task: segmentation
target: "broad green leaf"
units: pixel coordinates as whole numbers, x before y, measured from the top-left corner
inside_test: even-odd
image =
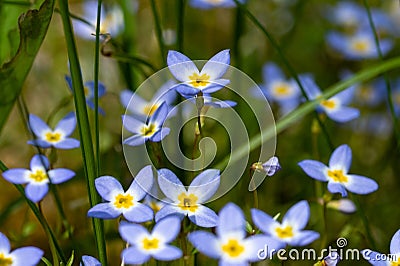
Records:
[[[38,51],[45,37],[53,12],[54,4],[54,0],[45,0],[39,10],[29,10],[21,15],[18,20],[19,28],[19,46],[15,56],[13,56],[9,62],[3,64],[0,68],[0,132],[4,125],[11,110],[13,105],[20,93],[25,80],[31,68]],[[10,43],[14,45],[17,42],[11,37]]]

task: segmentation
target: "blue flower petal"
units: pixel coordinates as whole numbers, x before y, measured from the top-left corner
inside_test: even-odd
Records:
[[[28,177],[30,173],[30,171],[26,169],[16,168],[12,169],[10,169],[2,173],[3,177],[9,182],[13,183],[14,184],[23,184],[29,182],[29,178]]]
[[[119,226],[119,232],[121,236],[122,239],[132,245],[137,245],[140,240],[144,237],[148,237],[150,235],[149,234],[146,228],[139,224],[130,223],[125,221],[122,221]]]
[[[8,239],[4,234],[0,232],[0,252],[6,253],[8,254],[10,252],[11,248],[10,243]]]
[[[153,254],[153,257],[157,260],[164,261],[168,261],[175,260],[182,257],[182,251],[178,248],[174,246],[168,245],[165,246],[160,250]]]
[[[209,94],[217,91],[221,89],[230,83],[230,80],[226,79],[219,79],[217,80],[213,80],[208,86],[201,90],[204,93]]]
[[[64,133],[66,137],[73,133],[74,130],[76,126],[76,120],[75,115],[72,111],[71,113],[67,114],[64,118],[60,120],[56,126],[54,131],[60,131]]]
[[[138,173],[131,184],[127,191],[130,194],[134,196],[135,201],[139,201],[144,198],[147,193],[149,193],[153,185],[154,181],[153,173],[151,164],[147,166],[143,167]]]
[[[123,143],[124,144],[131,146],[138,146],[142,145],[146,142],[147,138],[141,135],[134,135],[124,140]]]
[[[19,266],[23,266],[21,265],[28,266],[32,266],[37,265],[40,261],[44,254],[44,252],[40,249],[36,247],[32,247],[30,246],[28,247],[24,247],[16,249],[9,254],[13,256],[14,260],[12,265]]]
[[[133,133],[137,134],[141,134],[141,129],[144,125],[144,123],[131,116],[127,115],[123,115],[122,118],[122,120],[124,128]]]
[[[54,147],[60,149],[71,149],[78,148],[80,146],[80,142],[78,140],[71,138],[67,138],[59,142],[55,143],[54,142]]]
[[[148,254],[143,253],[139,248],[134,247],[130,247],[128,248],[123,250],[121,256],[125,263],[128,264],[142,264],[148,261],[149,260],[151,256]]]
[[[89,100],[91,99],[87,100],[86,101],[87,105],[90,109],[95,110],[95,102],[94,104],[93,100]],[[100,107],[98,107],[98,111],[100,115],[104,116],[105,114],[104,110]]]
[[[101,263],[95,258],[91,256],[85,255],[84,256],[83,254],[82,259],[83,264],[80,265],[84,266],[101,266]]]
[[[150,118],[149,120],[149,124],[155,123],[161,126],[164,122],[168,114],[168,107],[166,103],[167,102],[163,102],[157,109]]]
[[[379,186],[378,185],[374,180],[363,176],[357,175],[347,175],[348,179],[349,179],[347,183],[344,184],[344,185],[348,191],[358,194],[368,194],[373,192],[377,190]]]
[[[164,127],[162,128],[152,136],[150,138],[149,137],[150,141],[155,142],[159,142],[163,139],[170,133],[170,129],[166,127]]]
[[[273,228],[279,226],[279,223],[269,215],[260,210],[256,209],[251,209],[251,213],[252,219],[255,225],[265,234],[270,235],[274,235]]]
[[[192,193],[198,197],[198,203],[202,203],[206,201],[212,197],[216,192],[217,191],[220,184],[220,171],[217,169],[207,169],[194,178],[194,179],[191,183],[188,189],[188,193],[190,194]]]
[[[271,62],[264,65],[262,69],[263,80],[268,84],[269,84],[272,82],[279,80],[284,80],[285,78],[285,77],[282,71],[276,64]]]
[[[243,238],[245,235],[245,218],[243,213],[241,209],[236,205],[232,203],[228,203],[220,210],[219,215],[219,221],[218,225],[216,229],[218,236],[222,236],[226,233],[232,232],[233,231],[238,232],[242,232]]]
[[[381,253],[367,249],[361,251],[362,254],[364,259],[366,259],[371,265],[378,266],[388,266],[388,265],[387,261],[385,261],[379,260],[383,257]]]
[[[173,215],[177,217],[182,220],[185,216],[185,214],[184,214],[177,209],[177,208],[170,204],[166,203],[156,214],[155,217],[155,221],[158,222],[165,217],[170,216],[168,215]]]
[[[181,225],[181,219],[175,216],[170,216],[163,219],[162,219],[158,222],[155,225],[152,232],[152,236],[163,239],[164,244],[165,243],[169,243],[173,241],[176,238],[180,231]]]
[[[45,131],[51,131],[50,127],[41,119],[38,117],[32,114],[30,114],[29,117],[29,126],[32,131],[37,137],[41,137]]]
[[[102,176],[95,179],[95,183],[96,189],[97,191],[104,200],[110,201],[114,200],[113,196],[117,193],[124,193],[123,187],[122,186],[118,180],[111,176]]]
[[[323,182],[328,181],[326,174],[327,166],[322,163],[318,161],[312,160],[304,160],[298,163],[298,164],[303,170],[306,174],[315,179]]]
[[[327,111],[326,113],[328,117],[334,121],[341,123],[347,122],[359,117],[360,116],[360,112],[358,109],[350,107],[345,106],[341,106],[336,109],[331,111]]]
[[[201,90],[199,89],[194,88],[186,84],[179,84],[173,87],[179,94],[186,98],[193,97],[198,94]]]
[[[215,80],[221,78],[226,72],[229,67],[230,61],[230,51],[231,50],[227,49],[218,53],[211,58],[207,62],[202,69],[200,73],[200,75],[205,74],[209,75],[209,79],[211,80]]]
[[[320,89],[313,79],[311,75],[308,74],[304,74],[299,76],[302,86],[303,86],[307,96],[308,96],[309,100],[311,100],[315,99],[321,95],[321,91]]]
[[[171,170],[164,168],[166,169],[162,169],[158,170],[158,183],[161,190],[165,195],[168,198],[175,202],[177,201],[177,197],[182,193],[186,193],[186,190],[182,183]]]
[[[283,218],[282,223],[283,224],[288,224],[292,226],[294,230],[300,230],[304,228],[307,224],[310,216],[310,208],[308,203],[306,200],[302,200],[291,207],[287,212]]]
[[[38,184],[30,183],[25,187],[25,192],[28,199],[35,203],[41,201],[48,192],[48,186],[46,183],[42,184]]]
[[[289,245],[294,246],[303,246],[307,245],[311,243],[320,237],[320,234],[316,232],[308,230],[304,230],[304,231],[297,232],[295,236],[289,241],[288,242]]]
[[[343,196],[341,197],[347,197],[347,192],[345,188],[342,184],[333,182],[328,182],[328,186],[327,187],[329,191],[333,194],[335,193],[339,193]]]
[[[91,217],[103,219],[112,219],[116,218],[121,215],[121,211],[115,209],[112,205],[112,203],[100,203],[94,206],[90,209],[89,210],[87,214],[88,217]]]
[[[393,236],[390,243],[390,253],[393,254],[400,254],[400,228]]]
[[[218,216],[214,211],[207,207],[198,204],[196,212],[192,215],[189,213],[188,217],[193,223],[199,226],[208,228],[217,226],[218,222]]]
[[[194,231],[188,235],[188,239],[194,247],[202,253],[206,255],[211,258],[217,259],[221,256],[220,251],[219,253],[220,249],[216,236],[209,232],[203,231]]]
[[[342,170],[345,172],[343,173],[348,173],[349,170],[351,165],[352,159],[352,153],[351,149],[348,145],[344,144],[335,149],[330,158],[329,163],[329,168],[332,169],[338,170]]]
[[[36,140],[31,140],[27,141],[27,144],[42,148],[49,148],[53,145],[52,144],[46,141],[39,139],[34,139]]]
[[[33,156],[30,162],[30,168],[32,169],[36,168],[47,169],[49,168],[49,162],[46,156],[37,154]]]
[[[350,104],[354,96],[355,91],[355,87],[353,86],[352,86],[347,89],[344,90],[333,96],[333,98],[339,99],[341,104],[343,105],[347,105]]]
[[[176,51],[171,50],[168,52],[167,59],[167,64],[170,71],[175,78],[180,81],[183,82],[189,81],[189,76],[193,75],[194,73],[198,74],[199,72],[197,67],[196,66],[188,57],[181,53]]]
[[[152,208],[144,204],[137,202],[136,202],[134,207],[127,211],[123,212],[123,216],[129,221],[131,222],[140,223],[152,220],[154,215]]]
[[[48,171],[48,175],[51,180],[51,183],[55,184],[59,184],[64,182],[70,179],[75,176],[75,172],[72,171],[72,170],[61,168],[57,168],[59,169],[55,169]]]
[[[266,259],[271,259],[270,254],[274,250],[276,251],[287,246],[285,245],[287,244],[272,237],[260,234],[258,235],[254,235],[244,240],[245,247],[251,250],[249,253],[247,260],[251,262],[261,261],[259,260],[263,258],[259,258],[260,255],[266,256]],[[264,250],[269,254],[260,254],[260,250]]]

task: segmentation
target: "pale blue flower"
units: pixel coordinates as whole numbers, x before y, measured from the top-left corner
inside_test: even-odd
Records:
[[[311,177],[319,181],[328,182],[328,190],[332,193],[341,193],[342,197],[347,197],[347,190],[356,194],[368,194],[378,190],[378,185],[374,180],[360,175],[348,174],[352,160],[352,151],[348,145],[344,144],[335,149],[330,158],[329,163],[329,167],[319,161],[311,160],[304,160],[298,163],[305,173]]]
[[[205,255],[214,259],[219,259],[219,265],[246,265],[260,260],[259,256],[260,250],[264,250],[266,246],[270,250],[277,250],[283,247],[280,242],[272,238],[262,234],[250,236],[246,238],[246,232],[245,228],[246,222],[243,212],[239,207],[232,203],[228,203],[219,211],[219,222],[216,228],[216,235],[205,231],[194,231],[188,235],[188,239],[197,250]]]
[[[229,100],[220,100],[216,98],[213,97],[209,94],[204,93],[203,96],[204,106],[207,106],[215,108],[230,108],[236,106],[237,104],[236,102]],[[187,98],[193,103],[196,104],[196,96],[195,98],[191,97]]]
[[[26,247],[18,248],[12,251],[11,252],[11,247],[10,243],[8,239],[4,234],[0,232],[0,259],[1,265],[22,266],[33,266],[38,264],[43,256],[44,252],[40,249],[36,247],[30,246]]]
[[[353,97],[354,92],[354,88],[351,87],[341,92],[326,100],[321,100],[319,106],[318,104],[317,110],[325,113],[331,119],[337,122],[347,122],[356,118],[359,117],[360,113],[358,109],[347,106],[351,101]],[[311,76],[307,75],[300,76],[300,78],[305,90],[309,100],[314,100],[320,98],[322,94],[321,91]]]
[[[34,155],[30,162],[30,169],[16,168],[7,170],[3,173],[3,177],[8,181],[15,184],[27,184],[25,188],[26,197],[35,203],[41,201],[45,196],[48,192],[49,188],[49,183],[54,184],[59,184],[64,182],[70,179],[75,176],[74,172],[68,169],[62,168],[53,169],[49,170],[50,165],[48,159],[43,155]]]
[[[329,7],[325,13],[327,18],[334,24],[342,26],[346,28],[351,28],[355,29],[359,27],[364,21],[368,20],[366,9],[354,2],[346,1],[340,1],[333,7]]]
[[[100,262],[95,258],[91,256],[85,255],[83,255],[82,258],[82,263],[80,263],[80,266],[102,266]]]
[[[195,224],[202,227],[214,227],[217,223],[217,216],[215,212],[209,208],[201,205],[214,195],[218,188],[220,183],[220,174],[219,170],[211,169],[206,170],[201,173],[191,182],[190,186],[186,189],[182,183],[170,169],[160,169],[158,172],[158,183],[161,190],[168,199],[165,206],[161,210],[156,213],[155,219],[157,221],[171,214],[176,215],[182,219],[186,216]]]
[[[396,231],[391,240],[390,247],[390,253],[388,254],[382,254],[378,252],[368,249],[362,250],[362,252],[363,258],[367,260],[371,265],[378,266],[395,266],[400,265],[400,229]]]
[[[291,246],[304,246],[309,244],[319,238],[319,233],[308,230],[303,230],[307,224],[310,217],[310,209],[307,201],[303,200],[292,206],[284,216],[281,223],[275,220],[274,218],[260,210],[256,209],[251,209],[252,218],[255,225],[265,234],[272,237],[283,245],[287,244]]]
[[[170,50],[168,53],[167,61],[168,67],[173,76],[181,83],[173,87],[182,95],[187,98],[203,93],[209,94],[217,91],[227,85],[230,81],[227,79],[220,78],[226,73],[230,63],[230,54],[229,50],[223,50],[212,57],[203,67],[201,71],[199,71],[196,65],[186,56],[179,52]]]
[[[141,225],[124,222],[120,222],[119,231],[121,236],[124,241],[128,242],[130,246],[123,250],[121,256],[123,261],[127,264],[142,264],[148,261],[152,257],[157,260],[162,261],[168,261],[175,260],[182,257],[182,252],[179,248],[168,244],[176,238],[180,231],[181,223],[179,218],[170,216],[156,223],[151,233],[149,233],[147,229]]]
[[[385,82],[383,78],[378,78],[374,80],[360,84],[356,84],[354,89],[355,93],[354,98],[356,103],[360,105],[373,107],[377,106],[382,103],[386,96],[386,86]]]
[[[339,262],[341,259],[341,258],[338,252],[334,251],[331,251],[323,260],[324,266],[336,266]]]
[[[129,137],[123,141],[123,144],[134,146],[138,146],[143,144],[147,141],[155,142],[159,142],[169,134],[170,129],[166,127],[162,127],[166,118],[168,114],[168,108],[167,103],[163,102],[150,117],[147,122],[143,122],[129,115],[125,115],[122,117],[123,121],[123,125],[126,129],[134,134],[133,136]]]
[[[118,217],[122,214],[128,221],[139,223],[148,221],[153,219],[153,210],[148,206],[139,202],[141,200],[145,197],[146,193],[150,190],[153,184],[153,173],[150,165],[141,169],[132,182],[132,183],[126,192],[118,180],[111,176],[102,176],[96,179],[95,182],[96,189],[100,195],[106,202],[95,205],[88,212],[88,216],[103,219],[113,219]]]
[[[189,3],[192,7],[202,9],[222,8],[231,8],[236,7],[236,4],[234,0],[191,0]],[[243,3],[246,1],[244,0],[239,0],[239,2]]]
[[[54,130],[51,129],[43,120],[36,116],[32,114],[29,115],[29,119],[28,124],[30,129],[36,137],[36,139],[27,141],[29,142],[27,143],[42,148],[49,148],[52,146],[59,149],[71,149],[79,147],[80,143],[79,141],[73,138],[69,138],[75,129],[76,125],[76,119],[74,113],[69,113],[63,118],[59,121]]]
[[[343,199],[333,200],[329,201],[326,205],[328,209],[329,208],[334,209],[340,211],[344,213],[353,213],[356,211],[356,207],[354,203],[354,202],[349,199],[345,198],[341,198]]]

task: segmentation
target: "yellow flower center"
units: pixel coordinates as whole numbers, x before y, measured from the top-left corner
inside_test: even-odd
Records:
[[[367,52],[369,50],[370,46],[369,42],[365,40],[356,40],[352,42],[351,46],[354,51],[359,52]]]
[[[286,238],[293,237],[293,230],[291,226],[287,225],[286,227],[277,227],[275,230],[277,234],[278,237],[281,238]]]
[[[359,96],[363,99],[367,100],[371,99],[373,95],[372,91],[374,90],[369,86],[364,85],[359,88]]]
[[[392,261],[390,265],[391,266],[400,266],[400,259],[399,257],[397,261]]]
[[[129,194],[123,195],[124,194],[119,194],[115,197],[114,206],[119,209],[121,208],[125,208],[127,209],[134,205],[133,200],[133,196]]]
[[[57,132],[47,132],[45,135],[45,140],[48,142],[54,142],[52,143],[59,142],[61,139],[61,134]]]
[[[150,206],[153,210],[155,213],[159,211],[161,208],[159,204],[155,201],[152,201],[150,204]]]
[[[291,89],[290,85],[284,82],[281,82],[274,86],[274,91],[277,96],[287,96],[291,94]]]
[[[85,97],[88,97],[90,93],[90,91],[88,87],[86,86],[84,86],[84,93]]]
[[[149,115],[150,116],[158,109],[159,105],[157,104],[151,105],[153,104],[149,104],[147,105],[143,108],[143,112],[145,115]]]
[[[36,171],[29,174],[29,178],[35,181],[36,182],[40,182],[47,179],[48,178],[46,172],[42,170],[36,170]]]
[[[242,245],[235,239],[230,239],[227,243],[222,246],[222,251],[229,255],[231,257],[237,257],[244,252],[245,249],[243,245]]]
[[[336,104],[334,100],[323,100],[322,102],[321,100],[321,105],[325,107],[325,108],[332,109],[336,107]]]
[[[13,264],[13,260],[9,257],[7,257],[2,253],[0,253],[0,266],[8,266]]]
[[[141,130],[142,135],[146,137],[152,136],[156,131],[156,126],[153,124],[149,124],[151,125],[144,125]]]
[[[192,86],[197,88],[198,87],[202,87],[206,86],[209,82],[210,76],[206,74],[202,74],[200,77],[197,73],[193,73],[190,77],[189,75],[190,82],[189,82]]]
[[[348,180],[347,176],[343,174],[343,171],[341,170],[328,170],[328,176],[334,180],[335,182],[346,183]]]
[[[146,250],[157,249],[159,246],[159,240],[156,238],[144,238],[143,241],[143,248]]]
[[[188,194],[185,193],[181,193],[178,197],[179,202],[178,205],[181,209],[186,211],[195,212],[197,209],[198,208],[197,203],[198,197],[193,194],[186,195]]]

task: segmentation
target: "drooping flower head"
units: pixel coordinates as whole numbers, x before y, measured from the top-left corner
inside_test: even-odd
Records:
[[[268,176],[272,176],[278,171],[281,169],[281,164],[280,166],[278,157],[274,156],[273,156],[264,163],[260,162],[254,163],[251,168],[256,171],[261,171],[265,172]]]
[[[319,106],[318,104],[317,110],[324,112],[328,117],[334,121],[344,123],[342,122],[347,122],[356,118],[359,117],[360,113],[358,109],[347,106],[351,101],[353,97],[353,87],[351,87],[341,92],[326,100],[321,100]],[[320,98],[322,94],[321,91],[311,76],[307,75],[300,76],[300,78],[305,90],[307,95],[310,100],[314,100]]]
[[[341,198],[343,199],[336,200],[332,200],[327,203],[326,206],[328,208],[334,209],[340,211],[344,213],[353,213],[356,211],[356,207],[354,203],[354,202],[349,199],[345,198]]]
[[[127,264],[142,264],[148,261],[151,257],[161,261],[168,261],[175,260],[182,257],[182,252],[179,248],[168,244],[176,238],[180,231],[181,222],[179,218],[171,216],[161,220],[156,223],[151,233],[148,232],[146,228],[141,225],[124,222],[120,222],[119,231],[121,236],[124,241],[128,242],[130,246],[128,248],[124,249],[121,255],[123,261]]]
[[[186,56],[179,52],[170,50],[168,54],[167,61],[168,67],[173,76],[181,83],[173,87],[182,95],[187,98],[193,97],[201,93],[209,94],[217,91],[227,85],[231,81],[221,78],[226,72],[229,66],[230,58],[229,50],[223,50],[212,57],[203,67],[201,71],[199,71],[196,65]]]
[[[209,208],[201,205],[214,195],[218,188],[220,183],[220,175],[219,170],[211,169],[206,170],[201,173],[191,182],[190,186],[186,189],[182,183],[170,169],[160,169],[158,172],[158,183],[162,192],[163,192],[170,202],[166,202],[165,206],[159,211],[157,213],[155,217],[156,221],[172,214],[176,215],[182,219],[186,216],[196,225],[204,227],[212,227],[216,226],[218,217],[214,211]]]
[[[332,193],[341,193],[342,197],[347,197],[347,190],[356,194],[368,194],[378,190],[378,184],[373,180],[363,176],[351,174],[348,173],[352,162],[352,153],[351,149],[348,145],[344,144],[335,149],[330,158],[328,166],[318,161],[312,160],[304,160],[298,163],[299,165],[307,175],[319,181],[328,182],[328,190]]]
[[[25,188],[26,197],[35,203],[41,201],[48,192],[49,187],[49,183],[55,184],[59,184],[64,182],[70,179],[75,176],[74,172],[68,169],[62,168],[53,169],[49,170],[50,165],[48,159],[43,155],[34,155],[30,162],[30,169],[25,169],[19,168],[9,169],[3,173],[3,177],[8,181],[15,184],[27,184]]]
[[[400,265],[400,229],[396,231],[396,232],[393,236],[390,243],[390,256],[368,249],[362,250],[362,252],[363,258],[367,260],[371,265],[378,266],[395,266]],[[387,261],[382,259],[387,258]]]
[[[95,182],[96,189],[100,195],[106,202],[95,205],[88,212],[88,216],[103,219],[113,219],[118,217],[122,214],[128,221],[139,223],[148,221],[153,218],[153,210],[148,206],[139,202],[141,200],[145,197],[146,193],[150,190],[153,184],[153,173],[150,165],[141,169],[132,182],[127,191],[125,191],[120,183],[113,176],[103,176],[96,179]]]
[[[283,245],[300,246],[304,246],[309,244],[320,237],[318,232],[307,230],[303,230],[307,224],[310,216],[310,209],[307,201],[303,200],[292,206],[284,216],[281,223],[275,220],[274,218],[260,210],[256,209],[251,209],[252,218],[255,225],[265,234],[272,237]]]
[[[71,149],[79,147],[80,144],[78,140],[69,137],[75,129],[76,124],[75,113],[70,113],[59,121],[54,130],[51,129],[43,120],[36,116],[32,114],[29,115],[29,119],[28,123],[30,129],[36,137],[36,139],[28,141],[28,145],[29,144],[43,148],[49,148],[52,146],[59,149]]]
[[[234,0],[192,0],[189,2],[192,7],[202,9],[222,8],[231,8],[236,7],[236,4]],[[239,2],[243,3],[246,1],[244,0],[239,0]]]
[[[251,236],[246,238],[245,224],[246,224],[244,215],[241,209],[233,203],[229,203],[221,209],[219,213],[218,224],[216,228],[216,235],[205,231],[195,231],[189,234],[188,239],[197,250],[209,257],[220,260],[218,265],[248,265],[248,263],[259,261],[259,250],[263,249],[267,246],[269,250],[277,250],[283,247],[280,242],[277,241],[270,237],[261,234]]]
[[[126,129],[134,134],[134,135],[124,140],[123,143],[132,146],[138,146],[144,144],[146,141],[159,142],[166,136],[170,133],[170,129],[166,127],[162,127],[164,122],[167,117],[168,113],[168,109],[167,105],[164,101],[150,117],[147,122],[143,122],[129,115],[125,115],[122,117],[123,121],[123,125]]]
[[[93,110],[95,109],[95,105],[94,101],[95,93],[94,88],[95,90],[95,85],[94,81],[88,81],[84,83],[84,91],[86,102],[89,108]],[[98,98],[102,97],[106,93],[106,89],[105,85],[101,82],[99,82],[98,85]],[[73,85],[72,84],[72,80],[70,76],[66,75],[65,79],[71,92],[74,93]],[[105,115],[105,113],[103,109],[99,107],[98,106],[98,110],[100,114]]]
[[[40,249],[36,247],[31,246],[19,248],[11,251],[11,247],[10,243],[8,239],[4,234],[0,232],[0,265],[15,265],[34,266],[38,264],[43,256],[44,252]]]

